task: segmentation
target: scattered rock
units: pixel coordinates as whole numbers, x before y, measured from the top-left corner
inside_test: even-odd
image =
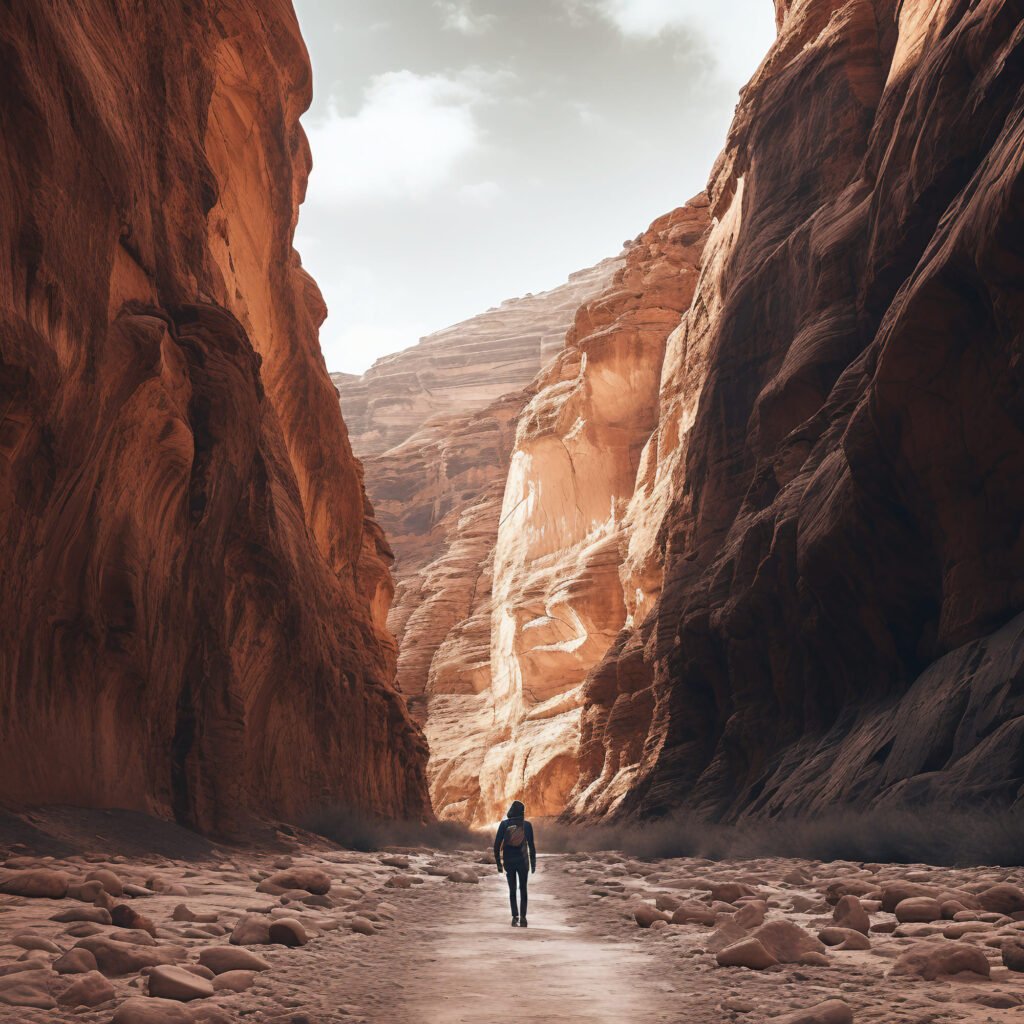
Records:
[[[766,923],[753,932],[752,937],[758,940],[773,957],[781,963],[796,963],[807,953],[824,953],[825,947],[817,938],[797,925],[787,920],[777,920]]]
[[[365,935],[371,935],[375,934],[376,930],[373,923],[366,918],[361,916],[356,916],[350,923],[350,927],[353,932]]]
[[[730,882],[713,885],[710,890],[711,900],[729,904],[733,904],[738,900],[744,897],[754,897],[758,895],[757,891],[751,886],[740,883]]]
[[[1008,969],[1014,972],[1024,972],[1024,936],[1020,939],[1011,938],[1003,941],[1000,946],[1002,962]]]
[[[1024,911],[1024,889],[1009,883],[1000,883],[985,890],[978,895],[978,901],[981,908],[986,911],[998,913],[1007,916]]]
[[[39,868],[33,869],[9,871],[0,871],[0,893],[30,898],[62,899],[66,897],[70,882],[67,872]]]
[[[84,906],[63,911],[51,916],[49,920],[61,923],[84,922],[90,922],[109,926],[112,922],[111,913],[104,908]]]
[[[62,949],[50,940],[44,937],[29,933],[21,933],[13,936],[8,940],[11,944],[28,951],[36,950],[58,955],[63,953]]]
[[[181,1001],[189,1001],[208,997],[214,995],[214,988],[210,981],[180,967],[168,965],[154,967],[150,972],[148,978],[148,991],[150,995],[159,998]]]
[[[332,884],[331,877],[319,869],[294,867],[276,872],[261,882],[257,887],[257,891],[277,895],[289,890],[301,890],[318,895],[324,895],[330,891]]]
[[[825,945],[845,950],[866,950],[871,948],[871,942],[867,935],[859,931],[849,928],[843,928],[834,926],[824,928],[818,933],[818,937]]]
[[[86,973],[79,978],[59,996],[57,1002],[61,1005],[71,1007],[83,1006],[90,1007],[97,1006],[114,998],[116,994],[114,987],[102,974],[94,970]]]
[[[52,1009],[57,1005],[49,991],[49,983],[53,975],[49,970],[28,970],[0,978],[0,1004],[43,1009]]]
[[[229,941],[235,945],[248,945],[267,944],[270,940],[270,922],[267,917],[255,914],[245,914],[236,924],[231,933]]]
[[[670,920],[671,916],[664,912],[660,911],[655,907],[649,904],[642,903],[634,908],[633,915],[634,919],[639,927],[644,928],[650,928],[655,921],[662,921],[666,922]]]
[[[175,963],[187,959],[187,950],[179,946],[152,947],[135,945],[121,942],[105,936],[92,936],[79,941],[75,948],[86,949],[94,955],[99,970],[108,977],[114,977],[136,973],[144,968]]]
[[[762,970],[772,966],[776,966],[779,962],[765,947],[757,938],[747,937],[717,952],[716,959],[719,965],[725,967],[742,967],[758,970]]]
[[[767,910],[767,903],[762,900],[753,900],[742,905],[734,915],[735,923],[746,929],[757,927],[764,923]]]
[[[867,935],[870,928],[870,919],[857,896],[850,894],[841,897],[834,907],[833,920],[838,927],[855,930]]]
[[[695,901],[689,901],[681,904],[672,912],[671,923],[678,924],[698,923],[707,926],[711,926],[715,924],[717,917],[706,905]]]
[[[910,897],[899,902],[894,910],[897,921],[904,923],[924,923],[942,920],[943,915],[941,905],[937,899],[929,897]]]
[[[76,947],[70,950],[52,964],[53,969],[61,974],[82,974],[98,970],[98,965],[96,959],[92,952],[87,949]]]
[[[255,971],[239,970],[231,970],[218,975],[214,979],[212,983],[215,992],[225,991],[238,992],[245,991],[253,985],[256,975]]]
[[[66,897],[88,903],[93,903],[103,891],[101,883],[97,881],[90,882],[74,883],[69,884]]]
[[[990,964],[983,951],[976,946],[961,942],[940,940],[918,943],[912,946],[898,958],[890,974],[898,976],[915,976],[927,980],[934,980],[938,977],[968,972],[985,977],[990,977]]]
[[[86,877],[86,882],[98,882],[103,890],[113,897],[122,897],[124,894],[124,888],[122,880],[113,872],[107,869],[97,869],[88,873]]]
[[[128,999],[116,1009],[111,1019],[111,1024],[193,1024],[193,1017],[176,1001],[152,997],[134,997]]]
[[[282,918],[274,921],[269,926],[269,943],[278,944],[290,947],[297,947],[305,945],[309,940],[303,925],[297,920],[290,918]]]
[[[459,883],[479,884],[479,877],[473,872],[465,869],[457,869],[450,872],[445,876],[448,881]]]
[[[852,1011],[848,1004],[840,1000],[830,1000],[808,1008],[794,1011],[775,1017],[770,1018],[770,1024],[853,1024],[854,1019]]]
[[[123,929],[144,931],[155,937],[156,932],[154,922],[131,906],[127,904],[116,904],[110,912],[111,921],[113,925]]]
[[[393,855],[380,858],[380,864],[387,866],[407,870],[410,866],[410,860],[406,857]]]
[[[215,975],[237,971],[259,972],[269,970],[271,966],[264,959],[251,951],[234,946],[212,946],[201,950],[199,954],[199,964],[211,970]]]

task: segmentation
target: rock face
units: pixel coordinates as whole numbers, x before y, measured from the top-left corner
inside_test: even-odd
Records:
[[[509,300],[483,314],[423,338],[417,345],[378,360],[364,375],[332,374],[355,452],[364,459],[386,452],[412,437],[433,415],[458,417],[524,387],[558,351],[579,304],[603,289],[621,263],[621,257],[614,257],[572,275],[566,283],[549,291]]]
[[[560,810],[576,778],[581,681],[624,624],[625,608],[616,574],[627,544],[623,530],[641,451],[657,420],[659,379],[666,338],[689,303],[696,280],[695,262],[708,221],[705,199],[660,219],[632,245],[602,290],[583,303],[558,355],[528,387],[460,417],[435,417],[404,443],[366,461],[369,490],[398,553],[399,592],[390,622],[400,637],[399,680],[413,707],[424,717],[431,750],[429,777],[437,814],[479,823],[500,817],[512,796],[524,796],[535,814]]]
[[[517,421],[532,392],[530,383],[552,351],[560,347],[582,301],[603,292],[625,261],[617,256],[571,276],[566,284],[544,293],[508,301],[485,314],[424,339],[419,345],[379,361],[362,379],[333,374],[347,420],[353,425],[352,446],[364,460],[368,493],[395,554],[396,593],[388,622],[400,642],[397,679],[415,718],[425,723],[434,755],[429,772],[435,803],[446,816],[474,819],[480,783],[468,780],[480,764],[493,713],[490,703],[490,601],[493,552]]]
[[[666,354],[659,427],[643,457],[650,486],[633,519],[652,524],[632,545],[627,568],[637,579],[633,621],[584,685],[582,776],[569,804],[574,815],[659,814],[683,804],[717,816],[819,809],[828,805],[949,798],[1020,802],[1024,777],[1024,705],[1019,682],[1024,666],[1024,487],[1024,295],[1021,291],[1024,145],[1020,10],[992,0],[966,5],[914,0],[799,1],[778,5],[779,38],[744,94],[709,188],[714,225],[695,298]],[[661,560],[665,581],[652,602],[645,567]]]
[[[294,817],[329,802],[387,814],[429,814],[424,776],[425,746],[392,683],[395,651],[384,624],[390,593],[388,545],[366,511],[362,482],[316,342],[324,304],[290,244],[311,159],[297,119],[311,97],[308,61],[290,5],[206,0],[188,5],[134,5],[115,14],[105,2],[15,4],[0,14],[3,146],[0,162],[0,581],[0,796],[3,800],[137,808],[168,815],[202,829],[226,829],[253,813]]]

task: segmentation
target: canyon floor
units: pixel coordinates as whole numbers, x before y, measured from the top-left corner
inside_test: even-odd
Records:
[[[13,846],[0,876],[0,1022],[60,1020],[125,1024],[220,1024],[228,1022],[473,1024],[508,1018],[563,1023],[781,1021],[796,1024],[979,1022],[1024,1020],[1024,870],[773,859],[716,862],[691,858],[640,861],[612,851],[542,855],[530,887],[529,929],[510,928],[505,881],[481,848],[444,851],[419,847],[360,854],[311,841],[254,851],[162,837],[156,827],[151,837],[161,854],[137,852],[146,832],[137,828],[129,854],[58,853],[44,858]]]

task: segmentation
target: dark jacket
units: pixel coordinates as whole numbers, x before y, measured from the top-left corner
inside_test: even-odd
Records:
[[[524,819],[525,807],[520,801],[515,801],[509,809],[507,817],[499,824],[494,843],[494,856],[498,868],[508,870],[516,868],[525,863],[526,851],[528,847],[531,870],[536,870],[536,852],[532,824]],[[525,842],[519,846],[504,846],[505,836],[511,826],[522,827],[525,831]]]

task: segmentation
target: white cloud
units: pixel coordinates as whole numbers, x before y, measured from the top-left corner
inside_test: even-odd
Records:
[[[476,35],[481,34],[489,29],[495,20],[493,15],[474,12],[469,2],[453,2],[453,0],[435,0],[434,6],[443,13],[443,24],[446,29],[458,32],[464,35]]]
[[[471,71],[455,76],[440,74],[422,75],[403,69],[374,76],[365,92],[362,106],[354,115],[342,115],[333,107],[325,120],[306,126],[315,162],[308,193],[309,205],[344,206],[368,201],[423,197],[449,181],[460,164],[480,146],[482,134],[473,109],[486,98],[487,76]]]
[[[460,196],[471,204],[479,206],[489,206],[505,193],[502,188],[496,181],[487,180],[463,185],[459,190]]]
[[[669,33],[689,33],[706,45],[719,69],[730,77],[742,82],[751,76],[766,52],[765,40],[774,37],[774,6],[767,0],[622,0],[568,0],[577,13],[581,3],[611,23],[624,35],[638,39],[654,39]]]

